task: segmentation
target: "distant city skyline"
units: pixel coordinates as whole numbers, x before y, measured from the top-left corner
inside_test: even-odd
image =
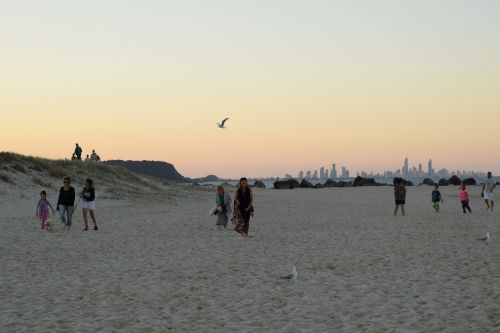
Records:
[[[424,170],[421,162],[414,166],[410,166],[410,161],[408,157],[405,157],[402,167],[394,170],[372,171],[367,171],[363,170],[357,171],[355,175],[345,166],[341,166],[341,173],[337,175],[336,163],[332,163],[332,169],[328,170],[324,166],[319,167],[319,173],[316,169],[308,170],[300,170],[296,176],[294,177],[289,174],[285,174],[285,178],[314,179],[318,180],[337,179],[342,179],[353,178],[357,176],[373,178],[387,178],[400,177],[410,179],[437,178],[446,178],[455,175],[462,177],[469,177],[473,178],[482,177],[486,177],[486,172],[491,171],[492,170],[484,170],[480,171],[476,170],[451,170],[444,167],[438,170],[433,169],[433,160],[428,158],[427,166],[427,170]]]

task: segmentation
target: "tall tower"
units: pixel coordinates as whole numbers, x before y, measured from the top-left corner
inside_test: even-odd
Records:
[[[332,166],[331,173],[331,177],[332,179],[336,179],[337,177],[337,175],[336,164],[333,164]]]
[[[326,168],[322,167],[320,169],[320,178],[321,180],[325,179],[325,169]]]
[[[431,177],[432,177],[433,174],[432,169],[433,171],[432,163],[432,159],[429,159],[428,166],[428,176]]]
[[[406,157],[404,162],[404,166],[403,175],[404,177],[408,177],[409,175],[409,167],[408,158]]]

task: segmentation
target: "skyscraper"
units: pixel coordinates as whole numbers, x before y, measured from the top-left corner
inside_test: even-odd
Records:
[[[307,179],[311,179],[311,171],[310,170],[306,172],[306,177]]]
[[[325,169],[325,179],[329,179],[329,170],[327,169]]]
[[[431,177],[433,176],[433,170],[432,163],[432,159],[429,159],[428,166],[428,176]]]
[[[320,178],[321,180],[325,179],[325,169],[326,168],[322,167],[320,169]]]
[[[304,178],[304,172],[303,171],[299,171],[298,178],[300,179]]]
[[[333,164],[332,166],[331,173],[331,177],[332,179],[336,179],[337,177],[336,164]]]
[[[408,158],[406,157],[404,162],[403,177],[409,177],[409,165]]]
[[[313,179],[318,179],[318,171],[316,170],[314,170],[313,175]]]

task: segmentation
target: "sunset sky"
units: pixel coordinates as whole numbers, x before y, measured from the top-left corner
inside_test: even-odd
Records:
[[[398,169],[407,155],[412,166],[432,158],[436,168],[491,170],[500,175],[500,1],[395,1],[245,1],[233,0],[189,1],[0,1],[0,150],[51,158],[69,158],[77,141],[87,155],[94,147],[103,159],[161,160],[171,162],[185,176],[196,177],[214,174],[224,177],[282,176],[335,163],[346,166],[352,171]],[[227,130],[218,129],[216,123],[228,116]]]

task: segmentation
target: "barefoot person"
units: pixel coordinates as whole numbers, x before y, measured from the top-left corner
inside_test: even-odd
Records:
[[[94,225],[94,230],[99,230],[96,223],[95,210],[95,191],[93,181],[92,179],[86,179],[84,187],[80,195],[83,201],[82,206],[83,216],[85,227],[83,231],[87,231],[89,229],[88,220],[88,216],[89,214]]]
[[[237,215],[241,218],[241,223],[238,223],[235,229],[238,232],[243,236],[248,236],[249,228],[249,222],[251,214],[253,211],[253,195],[246,178],[240,178],[239,185],[235,197],[235,207]]]
[[[493,192],[496,187],[496,183],[494,179],[492,178],[492,174],[493,173],[489,172],[487,174],[487,178],[482,186],[482,192],[481,194],[485,201],[487,207],[487,211],[489,210],[493,211],[494,207],[494,203]]]
[[[435,187],[434,191],[432,193],[432,205],[436,213],[439,213],[440,209],[440,203],[444,203],[444,201],[442,198],[442,196],[439,190],[439,185],[436,184]]]
[[[38,202],[36,210],[36,217],[37,215],[40,221],[40,230],[45,230],[46,223],[48,219],[49,215],[49,207],[53,214],[55,213],[53,208],[49,201],[47,200],[46,195],[47,197],[46,191],[41,191],[40,195],[40,199]]]
[[[219,185],[217,188],[216,198],[215,199],[217,207],[217,212],[216,210],[217,218],[216,225],[218,230],[222,229],[222,228],[226,229],[228,221],[229,220],[228,215],[232,213],[231,207],[232,199],[229,193],[225,192],[224,187]]]
[[[462,206],[463,212],[465,215],[467,209],[471,214],[472,212],[472,211],[469,204],[469,197],[468,192],[465,185],[463,183],[460,190],[460,198]]]
[[[396,216],[400,207],[401,207],[401,211],[403,216],[405,216],[405,209],[406,189],[404,183],[402,179],[398,179],[396,184],[394,188],[395,203],[394,216]]]
[[[72,222],[72,217],[75,198],[75,192],[74,188],[70,185],[71,183],[69,177],[65,177],[63,181],[64,186],[60,188],[60,190],[57,205],[57,209],[59,212],[61,220],[64,225],[65,229],[69,230],[71,226]]]

